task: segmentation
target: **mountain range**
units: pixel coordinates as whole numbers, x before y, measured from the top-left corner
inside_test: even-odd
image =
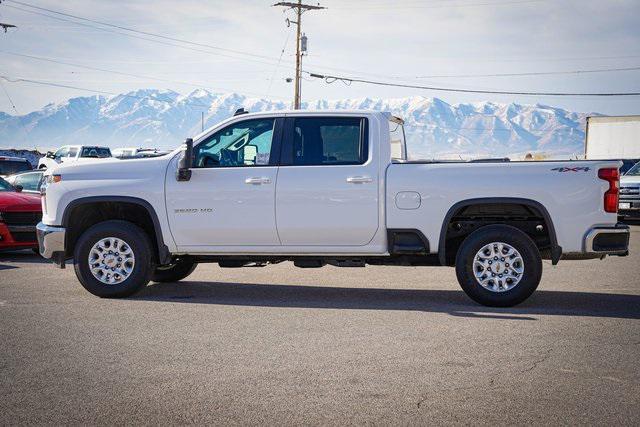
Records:
[[[141,89],[109,98],[102,96],[75,97],[61,103],[49,104],[39,110],[20,116],[0,112],[0,148],[37,148],[41,151],[67,144],[92,144],[113,147],[155,147],[163,149],[175,147],[186,138],[200,132],[203,125],[207,128],[228,117],[241,107],[253,112],[288,109],[289,103],[248,97],[234,93],[223,94],[197,90],[185,95],[169,90]],[[521,157],[530,152],[542,157],[565,158],[578,156],[583,153],[586,117],[593,114],[571,112],[560,108],[544,105],[504,104],[489,102],[450,104],[440,99],[415,96],[391,99],[369,98],[334,100],[319,100],[302,104],[304,109],[359,109],[389,111],[405,120],[409,155],[413,158],[465,158],[506,156]]]

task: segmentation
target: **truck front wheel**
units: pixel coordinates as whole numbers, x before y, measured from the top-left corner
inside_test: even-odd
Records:
[[[115,220],[109,220],[97,224],[89,228],[81,235],[76,243],[74,253],[74,267],[76,275],[84,288],[94,295],[113,298],[130,296],[140,290],[148,283],[154,268],[152,247],[149,237],[141,228],[127,221]]]
[[[187,277],[195,270],[197,263],[189,257],[183,257],[173,260],[171,264],[165,265],[157,266],[151,277],[152,282],[174,282],[179,281]]]
[[[500,307],[508,307],[516,305],[527,299],[536,289],[541,279],[542,269],[542,262],[538,248],[531,238],[517,228],[504,225],[491,225],[480,228],[468,236],[462,243],[457,253],[456,260],[456,275],[463,290],[471,299],[485,306]]]

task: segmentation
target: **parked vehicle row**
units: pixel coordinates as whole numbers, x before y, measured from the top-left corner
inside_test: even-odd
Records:
[[[536,290],[541,278],[543,257],[556,264],[562,259],[585,259],[628,254],[629,227],[618,223],[619,173],[620,161],[476,162],[407,161],[403,121],[386,113],[366,111],[281,111],[234,116],[164,157],[60,166],[44,174],[42,222],[37,225],[41,254],[62,267],[71,258],[80,283],[91,293],[105,297],[125,297],[138,291],[150,281],[178,281],[188,276],[199,262],[216,262],[222,267],[262,266],[287,260],[304,269],[329,264],[341,267],[362,267],[368,264],[409,266],[436,265],[455,267],[460,286],[474,301],[491,306],[512,306],[525,300]]]

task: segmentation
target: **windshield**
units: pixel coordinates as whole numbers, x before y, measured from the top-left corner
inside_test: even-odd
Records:
[[[81,154],[81,157],[96,158],[105,158],[112,157],[111,153],[109,149],[105,147],[83,147]]]
[[[630,169],[625,173],[625,176],[640,176],[640,162],[638,162]]]
[[[0,175],[11,175],[20,172],[31,170],[31,167],[29,163],[25,161],[7,160],[0,160]]]
[[[8,182],[1,178],[0,179],[0,191],[15,191],[15,190]]]

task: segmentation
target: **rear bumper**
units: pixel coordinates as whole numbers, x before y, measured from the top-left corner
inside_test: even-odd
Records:
[[[66,231],[64,227],[48,226],[41,222],[36,225],[37,236],[40,254],[45,258],[52,260],[61,267],[64,267],[65,253],[65,237]]]
[[[601,255],[617,255],[621,256],[628,255],[628,250],[630,234],[629,226],[619,223],[614,226],[606,227],[595,227],[589,230],[584,239],[584,252],[587,253]]]

